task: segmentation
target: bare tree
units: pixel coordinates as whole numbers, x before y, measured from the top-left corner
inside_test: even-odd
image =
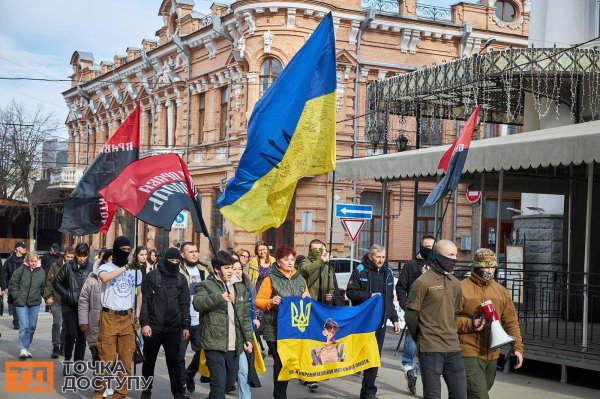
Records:
[[[53,113],[45,113],[40,107],[30,115],[22,104],[13,101],[0,111],[0,146],[3,151],[2,169],[0,179],[0,194],[9,195],[14,199],[20,194],[27,201],[30,218],[29,231],[30,247],[33,248],[33,244],[35,224],[35,215],[32,197],[32,191],[35,181],[41,178],[42,146],[43,142],[54,135],[57,125]]]

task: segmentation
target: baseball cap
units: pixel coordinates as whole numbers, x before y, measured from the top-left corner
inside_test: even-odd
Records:
[[[51,246],[52,249],[56,251],[59,251],[60,249],[60,245],[57,243],[53,243]]]
[[[15,247],[15,249],[19,247],[26,249],[27,249],[27,246],[25,242],[21,241],[20,242],[16,242]]]

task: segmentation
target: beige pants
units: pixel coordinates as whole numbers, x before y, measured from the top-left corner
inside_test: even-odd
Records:
[[[99,332],[97,344],[98,357],[101,361],[113,364],[118,359],[123,365],[126,371],[127,375],[131,375],[132,360],[135,349],[135,338],[131,312],[126,315],[116,315],[112,311],[108,312],[102,311],[99,324]],[[127,384],[120,389],[115,391],[112,397],[115,399],[126,398],[127,394]],[[104,388],[100,391],[94,391],[93,399],[101,399],[106,388],[106,383],[104,383]],[[121,372],[118,377],[122,377]]]

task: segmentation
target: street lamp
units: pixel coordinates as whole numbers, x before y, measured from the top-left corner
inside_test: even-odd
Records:
[[[404,152],[406,149],[409,140],[405,136],[403,131],[402,131],[395,141],[396,147],[397,152]]]

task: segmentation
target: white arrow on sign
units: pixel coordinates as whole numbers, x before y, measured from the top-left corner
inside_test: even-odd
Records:
[[[346,231],[350,237],[352,241],[355,241],[357,237],[365,222],[365,220],[363,219],[342,219],[342,223]]]
[[[345,207],[340,209],[340,212],[344,214],[348,213],[357,214],[371,214],[372,212],[373,211],[365,210],[349,210]]]

